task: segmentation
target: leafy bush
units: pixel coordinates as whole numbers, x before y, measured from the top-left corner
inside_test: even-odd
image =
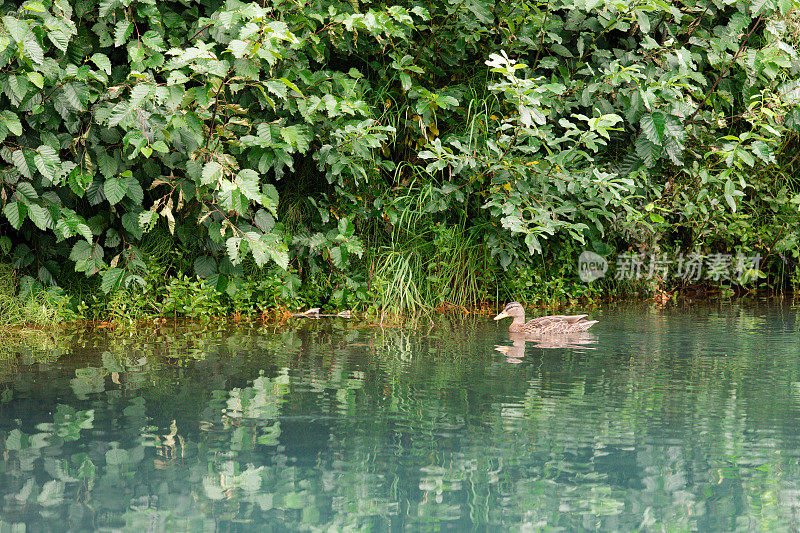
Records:
[[[244,281],[251,264],[296,273],[309,299],[325,299],[338,306],[365,306],[379,294],[380,305],[406,308],[446,301],[463,305],[494,295],[505,269],[526,271],[542,256],[545,244],[628,249],[694,249],[759,252],[772,262],[797,240],[800,191],[795,175],[800,115],[797,1],[668,3],[659,1],[449,2],[244,2],[237,0],[32,0],[0,3],[0,151],[2,161],[0,249],[16,268],[44,286],[65,285],[73,273],[100,278],[93,291],[147,290],[153,263],[168,277],[186,273],[171,290],[192,286],[195,274],[219,294],[190,313],[222,309],[251,307],[239,291],[274,292],[273,282],[255,289]],[[424,192],[413,231],[395,216],[405,197]],[[169,236],[171,260],[156,256],[150,244]],[[462,254],[446,269],[429,251]],[[293,305],[306,302],[293,289],[280,297]]]

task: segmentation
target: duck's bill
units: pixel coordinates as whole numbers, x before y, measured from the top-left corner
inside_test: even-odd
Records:
[[[494,320],[499,320],[505,318],[509,316],[506,311],[503,311],[495,317],[494,316]]]

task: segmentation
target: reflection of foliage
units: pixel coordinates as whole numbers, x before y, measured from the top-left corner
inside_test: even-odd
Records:
[[[343,322],[296,320],[281,325],[192,327],[174,324],[159,329],[74,334],[68,354],[39,372],[13,370],[5,382],[13,393],[0,407],[0,443],[5,458],[0,476],[0,527],[59,529],[200,530],[212,522],[219,530],[270,523],[288,529],[575,529],[731,530],[744,520],[768,530],[793,527],[793,496],[800,471],[790,452],[799,444],[793,428],[779,424],[800,411],[797,331],[732,305],[727,311],[665,317],[664,311],[636,310],[606,315],[595,351],[545,350],[529,344],[518,365],[510,365],[491,348],[508,337],[475,317],[443,317],[428,330],[353,328]]]

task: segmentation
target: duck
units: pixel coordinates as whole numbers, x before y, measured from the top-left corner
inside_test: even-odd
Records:
[[[537,335],[567,334],[585,331],[599,321],[595,320],[585,320],[586,315],[558,315],[538,317],[525,322],[525,310],[519,302],[514,301],[507,304],[501,312],[493,320],[500,320],[509,317],[513,317],[513,321],[509,326],[509,331]]]

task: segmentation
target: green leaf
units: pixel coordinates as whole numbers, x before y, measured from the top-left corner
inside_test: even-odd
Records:
[[[269,254],[273,261],[283,269],[287,271],[289,263],[289,256],[286,244],[275,235],[270,233],[266,233],[261,238],[265,243]]]
[[[20,182],[17,184],[16,197],[18,198],[27,204],[39,198],[39,195],[31,183],[27,182]]]
[[[752,168],[755,164],[755,159],[752,154],[750,154],[746,147],[739,147],[737,150],[737,154],[739,157],[748,167]]]
[[[28,78],[34,85],[40,89],[44,88],[44,76],[40,73],[35,71],[31,71],[26,73]]]
[[[79,197],[83,197],[87,189],[93,180],[93,174],[80,167],[75,167],[68,176],[67,183],[74,194]]]
[[[194,262],[194,269],[197,276],[204,278],[212,275],[218,273],[216,259],[210,256],[204,255],[196,258]]]
[[[93,275],[102,269],[105,265],[103,261],[103,257],[104,253],[102,247],[96,243],[94,245],[84,240],[78,240],[74,245],[70,254],[70,259],[76,263],[75,269],[79,272],[83,272],[88,276]]]
[[[30,204],[28,207],[29,211],[28,216],[40,230],[44,231],[54,227],[54,222],[48,209],[38,204]]]
[[[129,102],[125,101],[116,104],[112,109],[108,117],[108,122],[109,126],[114,126],[126,123],[132,115],[134,111]]]
[[[161,153],[168,153],[169,149],[167,145],[162,140],[158,140],[153,143],[152,146],[153,149]]]
[[[753,142],[751,146],[753,153],[766,164],[770,164],[776,161],[774,152],[770,146],[766,142],[758,140]]]
[[[34,33],[31,32],[26,35],[22,43],[27,56],[35,63],[41,65],[44,60],[44,52]]]
[[[140,224],[139,213],[127,212],[122,217],[122,223],[124,228],[137,240],[141,239],[143,235],[143,230]]]
[[[133,201],[136,205],[141,206],[144,198],[144,192],[138,180],[132,176],[131,171],[125,171],[120,175],[125,179],[127,186],[126,196]]]
[[[19,118],[15,112],[8,110],[4,110],[0,115],[0,119],[3,123],[9,130],[13,134],[18,136],[22,135],[22,125]]]
[[[38,148],[34,156],[34,163],[39,171],[47,180],[56,185],[58,184],[56,181],[56,175],[57,167],[60,162],[58,155],[55,149],[48,145],[41,145]]]
[[[228,50],[231,51],[235,58],[239,59],[245,56],[249,45],[247,42],[241,40],[235,39],[230,42],[228,46]]]
[[[222,177],[222,165],[215,161],[210,161],[204,165],[201,176],[201,184],[208,185],[216,184]]]
[[[283,140],[295,150],[301,153],[305,153],[310,144],[310,138],[305,127],[303,126],[294,125],[281,128],[280,133]]]
[[[724,189],[724,197],[730,208],[735,213],[737,209],[736,203],[734,197],[735,191],[735,187],[732,180],[728,179],[725,184]]]
[[[278,80],[289,88],[293,90],[298,93],[300,97],[305,98],[302,92],[298,87],[298,86],[286,78],[279,78]]]
[[[24,221],[28,211],[27,207],[24,203],[13,201],[15,202],[10,202],[4,207],[3,212],[7,219],[14,229],[19,229]]]
[[[237,175],[235,182],[238,187],[240,192],[248,199],[260,203],[262,195],[259,190],[258,173],[250,169],[242,169]]]
[[[23,6],[26,10],[35,11],[33,12],[44,13],[48,11],[43,4],[37,1],[29,1]]]
[[[218,194],[220,203],[225,210],[229,211],[233,211],[240,215],[244,215],[249,204],[246,197],[242,193],[237,184],[226,180],[223,180]]]
[[[26,20],[21,20],[11,16],[7,15],[2,17],[3,25],[16,43],[22,43],[26,35],[29,33],[30,29]]]
[[[114,176],[107,179],[104,183],[104,191],[106,198],[112,206],[114,205],[123,199],[128,190],[128,185],[125,179],[120,176]]]
[[[90,60],[100,69],[110,76],[111,73],[111,63],[109,59],[105,54],[100,53],[96,53],[91,56]]]
[[[102,277],[101,288],[104,293],[107,294],[120,286],[126,274],[123,269],[114,267],[103,272]]]
[[[664,138],[664,132],[666,117],[663,113],[659,112],[643,115],[640,121],[640,124],[647,138],[652,143],[661,146]]]
[[[55,480],[51,480],[43,484],[42,489],[37,498],[37,502],[44,507],[53,507],[62,504],[64,497],[64,492],[65,484],[63,481]]]
[[[133,25],[130,21],[126,20],[120,20],[116,25],[114,33],[114,46],[119,48],[123,46],[128,40],[132,33],[133,29]]]
[[[130,454],[127,450],[118,448],[114,448],[107,451],[105,455],[106,463],[109,465],[122,465],[131,462]]]
[[[27,149],[20,148],[12,152],[12,161],[14,165],[20,173],[24,176],[28,178],[32,178],[33,174],[31,164],[26,156]]]
[[[352,222],[345,217],[338,221],[338,228],[340,235],[347,237],[351,237],[354,232],[354,226]]]
[[[254,217],[254,223],[261,231],[265,232],[269,232],[274,228],[275,224],[275,220],[273,216],[264,209],[259,209]]]
[[[239,250],[241,241],[241,237],[231,237],[226,240],[226,248],[228,255],[228,257],[232,264],[236,265],[240,261],[239,254]]]
[[[408,92],[412,86],[412,81],[410,75],[406,72],[400,72],[399,77],[401,82],[401,86],[404,92]]]

